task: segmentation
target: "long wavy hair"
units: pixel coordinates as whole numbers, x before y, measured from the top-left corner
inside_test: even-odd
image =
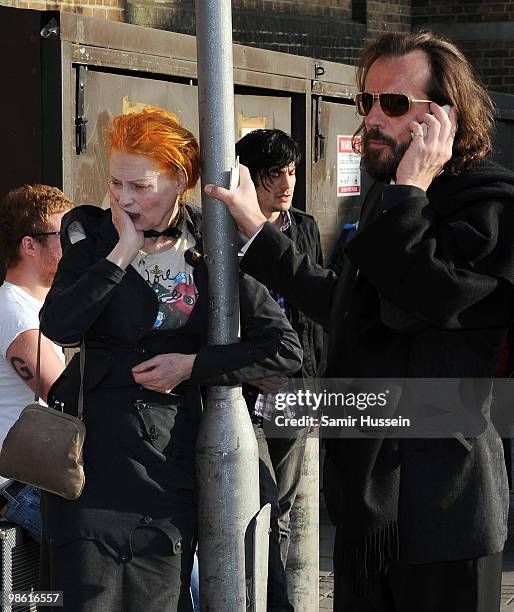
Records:
[[[427,97],[438,104],[455,106],[458,112],[458,127],[453,146],[453,155],[445,167],[450,174],[457,174],[462,170],[473,166],[491,152],[494,123],[494,106],[487,92],[476,76],[472,67],[463,54],[453,43],[428,31],[411,33],[386,33],[365,49],[358,64],[356,76],[359,91],[363,91],[367,74],[372,64],[379,58],[400,57],[417,50],[423,51],[427,56],[431,69],[431,75],[426,86]],[[358,139],[366,129],[363,121],[354,135],[353,144],[354,150],[358,152],[359,148]]]

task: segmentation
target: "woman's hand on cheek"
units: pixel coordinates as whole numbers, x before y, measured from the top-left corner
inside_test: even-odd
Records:
[[[112,220],[113,224],[117,231],[119,237],[119,241],[111,252],[106,258],[124,270],[129,265],[143,245],[144,241],[144,232],[136,230],[133,222],[129,215],[120,207],[117,199],[114,194],[110,190],[110,197]]]
[[[128,247],[132,247],[138,250],[143,246],[144,240],[144,232],[136,230],[133,222],[129,214],[121,208],[118,201],[112,192],[110,192],[110,200],[111,204],[112,220],[119,236],[119,241]]]

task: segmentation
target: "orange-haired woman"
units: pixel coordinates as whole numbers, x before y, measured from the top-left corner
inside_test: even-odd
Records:
[[[296,335],[262,286],[241,274],[240,292],[242,343],[223,347],[207,346],[207,270],[201,255],[199,210],[182,202],[183,193],[195,186],[199,173],[198,143],[173,115],[157,107],[146,107],[142,112],[115,117],[110,132],[110,212],[93,207],[77,207],[62,221],[69,242],[42,311],[41,327],[45,335],[60,344],[73,345],[85,340],[84,412],[87,431],[84,453],[86,484],[80,499],[71,502],[50,494],[45,495],[45,523],[49,565],[48,590],[64,590],[64,610],[71,612],[165,612],[191,610],[189,583],[195,540],[194,449],[201,409],[200,385],[215,384],[230,385],[297,370],[301,353]],[[76,355],[51,390],[49,398],[70,413],[76,412],[80,373]]]

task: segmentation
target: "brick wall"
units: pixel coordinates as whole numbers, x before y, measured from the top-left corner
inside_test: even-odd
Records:
[[[480,78],[491,91],[514,94],[514,1],[484,0],[474,2],[458,0],[412,0],[412,21],[413,29],[428,28],[440,33],[457,42],[475,68]]]
[[[355,64],[360,52],[367,40],[375,38],[381,32],[392,29],[401,31],[410,30],[410,10],[411,0],[392,0],[388,2],[365,0],[278,0],[233,0],[234,39],[242,44],[335,61],[350,64]]]
[[[44,0],[0,0],[0,5],[29,9],[45,10],[68,11],[99,18],[109,19],[117,21],[125,21],[125,0],[56,0],[52,1]]]
[[[491,91],[514,94],[514,40],[508,41],[480,40],[474,41],[461,41],[459,45],[473,65],[476,71],[481,79]]]
[[[284,14],[322,17],[336,17],[363,23],[367,20],[368,28],[371,32],[381,32],[394,26],[401,30],[410,29],[411,0],[309,0],[305,1],[299,0],[233,0],[233,8],[238,9],[263,11],[268,15]]]
[[[483,0],[479,1],[459,0],[412,0],[413,20],[413,25],[429,25],[441,23],[478,23],[514,21],[514,3],[510,0],[506,1],[496,0]]]
[[[310,15],[298,13],[274,13],[272,19],[257,10],[233,9],[233,36],[235,41],[245,45],[259,47],[272,50],[324,59],[350,64],[354,64],[359,54],[365,34],[365,25],[354,22],[345,17]]]
[[[391,30],[402,31],[411,31],[411,0],[311,0],[307,1],[295,0],[234,0],[233,7],[234,39],[246,45],[255,46],[350,64],[355,64],[364,45],[382,32]]]
[[[407,32],[411,31],[411,0],[382,1],[368,0],[366,4],[367,22],[367,40],[372,41],[379,35],[387,31],[392,31]]]
[[[233,0],[232,5],[234,9],[238,9],[262,11],[269,15],[273,13],[314,16],[334,17],[351,19],[352,11],[352,4],[351,0],[306,0],[302,1],[294,0]]]

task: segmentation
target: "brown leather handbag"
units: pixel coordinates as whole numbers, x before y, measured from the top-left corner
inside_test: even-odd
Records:
[[[78,402],[78,417],[73,416],[52,408],[39,404],[40,377],[40,353],[41,333],[39,331],[36,376],[35,401],[25,407],[5,438],[0,454],[0,475],[28,484],[71,500],[78,498],[83,490],[85,479],[82,454],[86,431],[83,421],[83,383],[85,359],[85,345],[83,340],[80,349],[80,375],[81,379]]]

